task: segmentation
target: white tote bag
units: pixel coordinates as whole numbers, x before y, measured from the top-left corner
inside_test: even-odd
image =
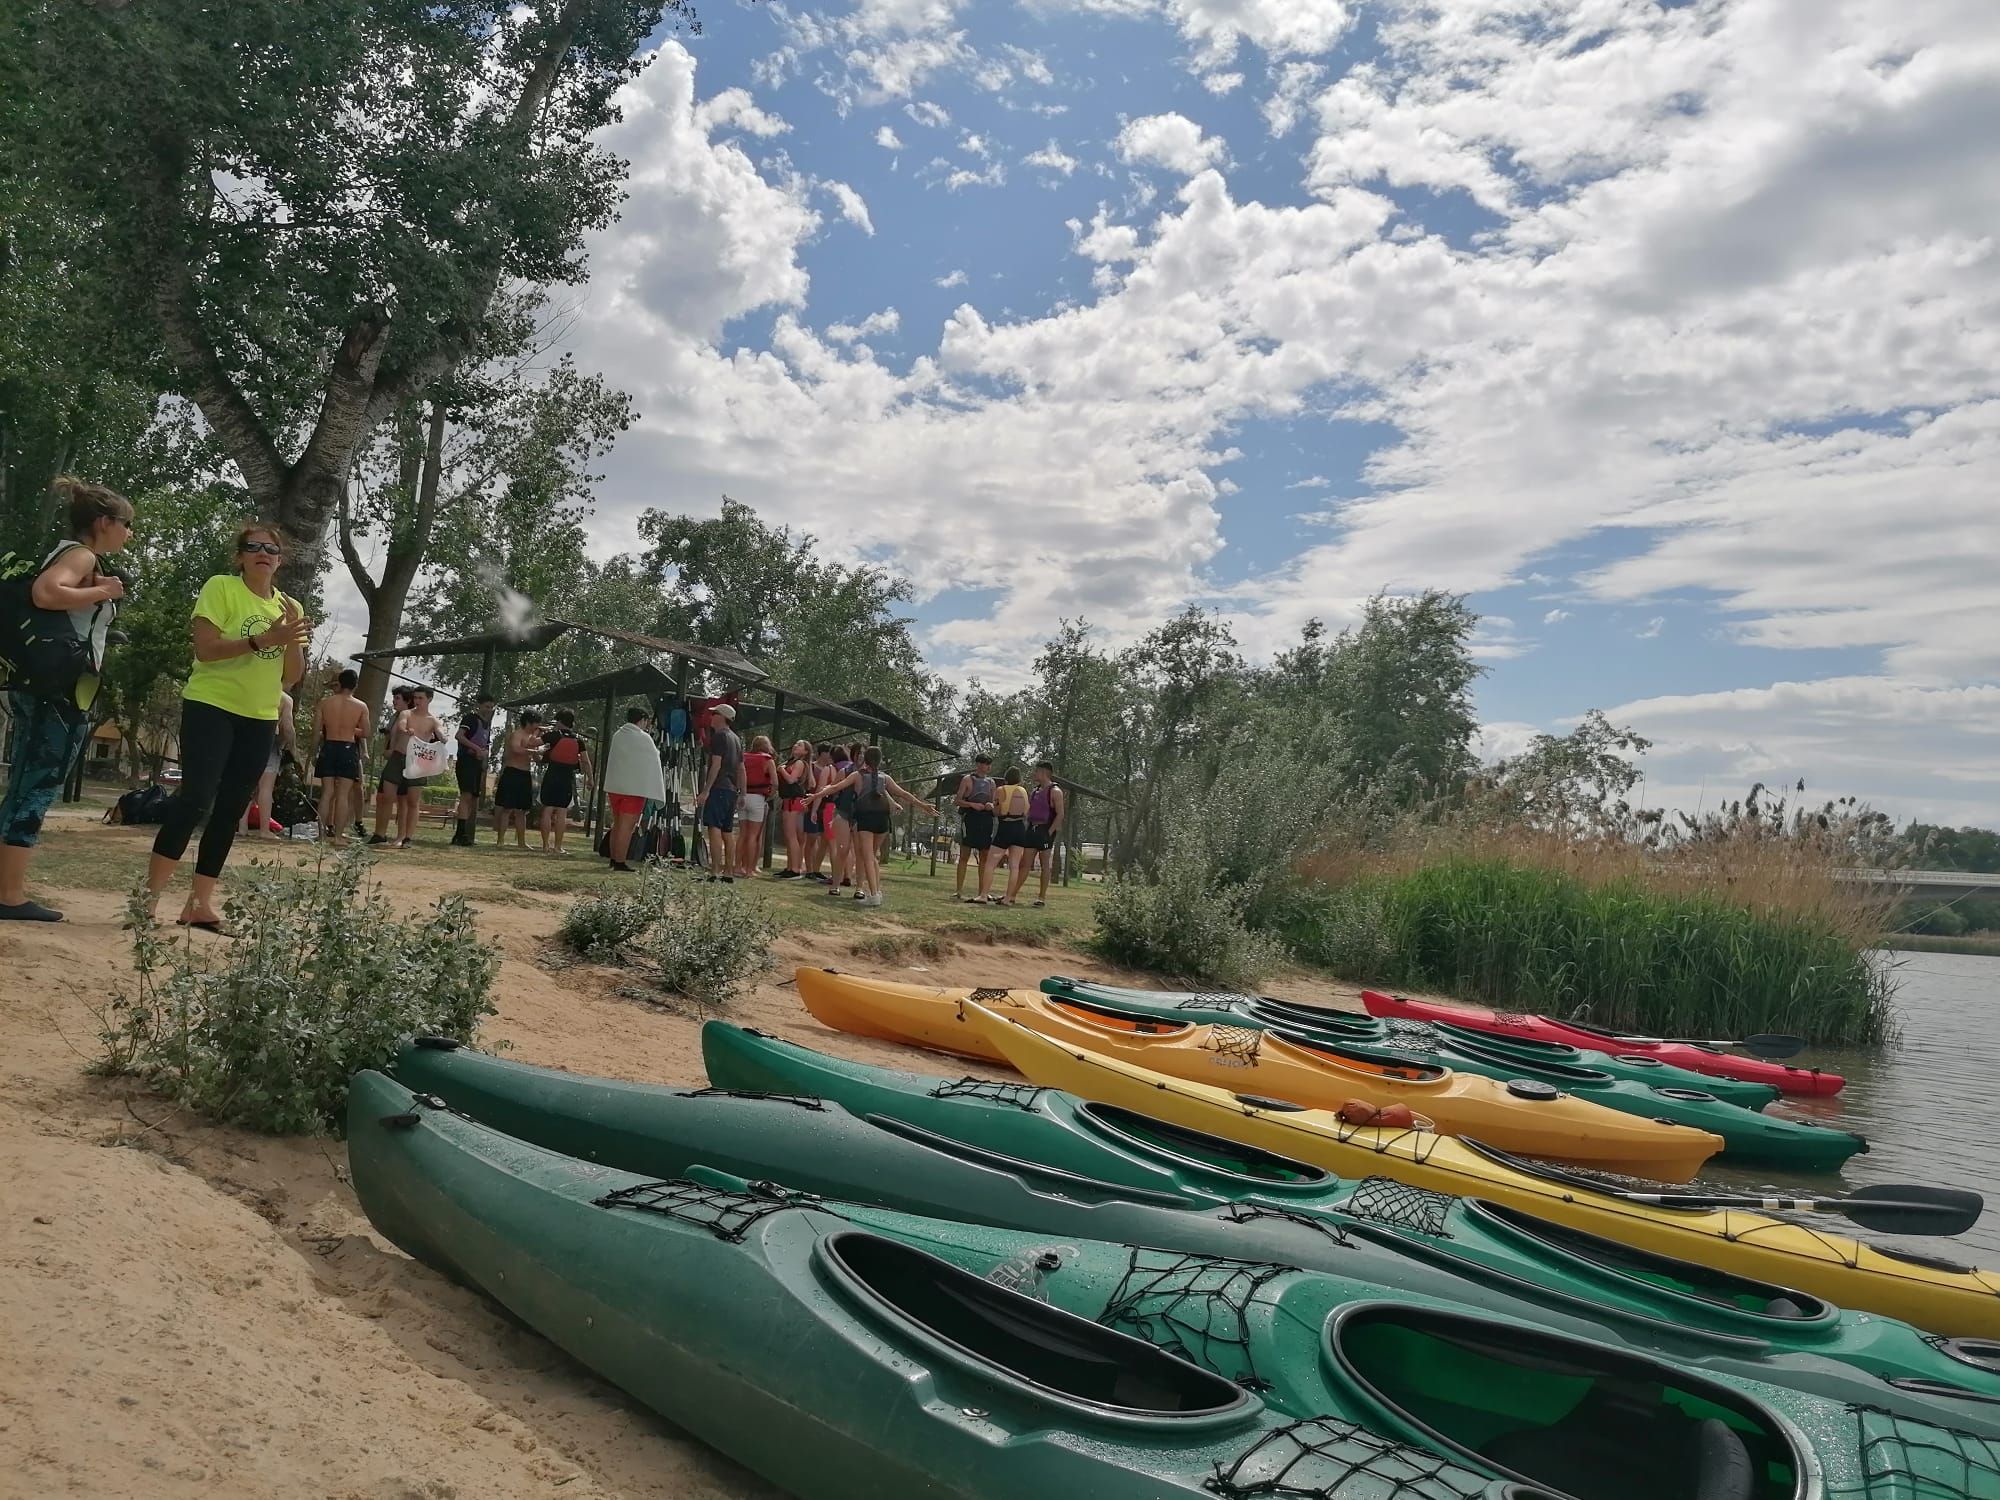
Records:
[[[446,744],[442,741],[411,739],[406,747],[405,779],[411,781],[425,780],[442,774],[446,764]]]

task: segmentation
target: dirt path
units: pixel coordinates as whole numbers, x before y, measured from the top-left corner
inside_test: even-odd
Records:
[[[0,1388],[0,1494],[177,1497],[339,1496],[339,1500],[509,1500],[513,1497],[764,1497],[774,1490],[630,1401],[482,1299],[422,1268],[370,1232],[348,1185],[339,1141],[261,1137],[198,1123],[132,1086],[89,1077],[98,1002],[124,982],[128,960],[116,895],[56,889],[70,922],[0,933]],[[632,998],[617,971],[537,965],[565,901],[525,896],[480,908],[482,924],[504,951],[493,1037],[511,1040],[521,1061],[661,1082],[701,1083],[698,1019]],[[908,1068],[964,1071],[964,1065],[826,1031],[800,1009],[788,975],[801,962],[914,979],[911,968],[853,957],[845,940],[821,935],[780,943],[777,967],[728,1011],[731,1018],[844,1055]],[[1072,952],[984,945],[921,963],[926,982],[1031,986],[1052,969],[1104,970]],[[141,868],[143,832],[65,826],[58,840],[90,839],[90,856]],[[417,904],[435,873],[381,861],[390,895]],[[1289,986],[1300,997],[1336,1002],[1344,993],[1327,986]]]

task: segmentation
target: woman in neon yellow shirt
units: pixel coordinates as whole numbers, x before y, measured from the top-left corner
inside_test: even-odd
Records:
[[[278,592],[273,581],[284,551],[280,535],[268,526],[245,526],[236,537],[236,572],[209,577],[195,604],[191,624],[194,665],[184,690],[180,740],[183,781],[155,840],[147,884],[155,899],[172,878],[197,825],[203,827],[191,894],[179,919],[181,924],[221,932],[214,889],[274,743],[281,692],[299,682],[304,670],[304,647],[312,628],[297,602]]]

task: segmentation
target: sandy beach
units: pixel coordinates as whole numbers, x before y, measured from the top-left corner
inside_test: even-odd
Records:
[[[776,1490],[626,1398],[482,1298],[421,1267],[372,1233],[348,1185],[341,1141],[265,1137],[203,1124],[130,1083],[90,1077],[99,1001],[126,980],[128,960],[118,895],[48,886],[70,921],[0,935],[0,1343],[0,1494],[438,1500],[526,1497],[762,1497]],[[702,1083],[697,1017],[631,997],[633,977],[615,969],[539,964],[568,897],[511,892],[509,901],[474,902],[505,955],[488,1039],[507,1039],[520,1060],[578,1071],[673,1083]],[[789,974],[801,962],[949,984],[1032,985],[1050,971],[1087,972],[1144,983],[1070,951],[980,944],[911,966],[854,957],[849,938],[819,932],[783,939],[763,980],[720,1014],[848,1057],[960,1075],[966,1064],[826,1031],[800,1009]],[[56,825],[139,871],[148,830],[88,829],[75,813]],[[390,895],[415,907],[434,886],[435,869],[388,858],[378,864]],[[1288,984],[1289,992],[1330,1003],[1343,995],[1331,986]],[[300,858],[246,844],[239,858]]]

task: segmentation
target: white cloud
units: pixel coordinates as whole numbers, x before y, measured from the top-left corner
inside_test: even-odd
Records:
[[[1041,168],[1067,177],[1074,173],[1079,165],[1078,160],[1064,152],[1053,139],[1045,146],[1023,158],[1023,165]]]
[[[951,116],[943,106],[931,101],[912,101],[904,106],[904,113],[916,123],[927,128],[940,128],[950,122]]]
[[[1114,144],[1119,156],[1128,162],[1157,165],[1190,176],[1216,164],[1226,153],[1226,144],[1218,137],[1205,135],[1197,123],[1177,113],[1169,112],[1130,120],[1122,128]]]
[[[1305,115],[1307,96],[1326,74],[1325,66],[1308,61],[1294,60],[1278,65],[1271,70],[1272,92],[1262,105],[1262,111],[1272,138],[1281,138],[1291,133]]]
[[[1289,490],[1310,489],[1324,489],[1331,486],[1332,482],[1327,476],[1315,474],[1290,483],[1285,487]]]
[[[885,149],[893,151],[899,151],[903,148],[903,144],[891,126],[885,124],[879,127],[875,136],[876,144]]]
[[[962,269],[955,269],[944,276],[935,279],[934,285],[947,289],[965,285],[968,279],[966,272]]]
[[[616,229],[599,236],[592,250],[588,318],[602,318],[615,328],[649,321],[697,339],[713,338],[728,320],[757,307],[803,305],[809,282],[796,251],[820,224],[819,216],[804,202],[804,184],[771,184],[739,147],[710,138],[712,117],[696,107],[694,59],[677,41],[668,40],[638,79],[620,92],[625,119],[603,136],[607,147],[630,160],[629,196]],[[729,107],[739,124],[741,106]]]
[[[710,134],[720,130],[734,128],[759,137],[771,137],[789,131],[790,127],[784,120],[761,109],[748,91],[740,88],[730,88],[720,92],[696,108],[696,120],[699,127]]]
[[[837,343],[850,344],[862,339],[898,331],[900,324],[900,313],[892,306],[867,316],[853,324],[837,323],[829,326],[826,331],[827,338]]]
[[[1212,94],[1220,96],[1232,92],[1243,85],[1245,78],[1241,72],[1212,72],[1202,76],[1201,81],[1204,88]]]
[[[867,205],[860,193],[846,183],[834,180],[828,180],[819,184],[835,198],[843,218],[859,227],[869,236],[873,236],[875,231]]]
[[[1664,616],[1654,616],[1642,627],[1635,632],[1636,638],[1641,639],[1653,639],[1659,637],[1663,632],[1666,622]]]
[[[596,241],[584,357],[636,393],[645,418],[612,456],[601,513],[606,536],[658,494],[739,494],[778,520],[810,525],[829,503],[861,519],[829,546],[881,549],[928,590],[993,587],[981,556],[1031,538],[988,614],[940,627],[934,644],[952,666],[1009,682],[1059,615],[1085,613],[1123,641],[1202,589],[1222,540],[1215,510],[1221,453],[1245,420],[1285,418],[1315,464],[1315,426],[1329,418],[1384,424],[1396,433],[1326,504],[1320,542],[1232,594],[1237,632],[1254,654],[1280,646],[1309,614],[1344,624],[1377,587],[1482,590],[1575,570],[1561,550],[1589,538],[1594,571],[1553,585],[1646,620],[1659,599],[1719,613],[1738,639],[1767,648],[1842,648],[1863,658],[1836,716],[1787,717],[1823,684],[1749,690],[1721,705],[1647,709],[1659,725],[1689,720],[1669,772],[1679,786],[1762,759],[1794,763],[1813,785],[1935,805],[2000,802],[1988,683],[2000,675],[1992,580],[2000,571],[1992,476],[2000,470],[2000,150],[2000,66],[1983,3],[1815,6],[1810,29],[1777,0],[1690,6],[1395,1],[1379,61],[1301,84],[1314,202],[1244,202],[1212,163],[1224,148],[1194,125],[1147,148],[1196,162],[1187,181],[1142,209],[1106,207],[1071,232],[1096,294],[1034,317],[959,306],[934,347],[895,370],[782,314],[768,346],[724,351],[723,322],[752,306],[802,307],[808,286],[796,252],[818,225],[795,185],[763,179],[739,150],[706,137],[656,67],[635,86],[650,102],[613,139],[641,165],[626,223]],[[1489,228],[1442,236],[1373,188],[1385,182],[1470,194]],[[1933,776],[1928,721],[1896,718],[1910,704],[1967,716]],[[1845,747],[1858,721],[1870,724],[1866,758]]]
[[[969,131],[962,134],[958,147],[962,152],[988,159],[992,154],[990,145],[984,136]]]
[[[1552,608],[1544,614],[1542,624],[1547,625],[1553,625],[1558,624],[1572,617],[1571,612],[1561,608]]]
[[[1247,42],[1273,57],[1320,54],[1332,50],[1352,24],[1353,10],[1344,0],[1041,0],[1045,8],[1066,7],[1131,16],[1153,13],[1169,18],[1193,50],[1195,65],[1208,71],[1228,63],[1236,56],[1240,42]]]

